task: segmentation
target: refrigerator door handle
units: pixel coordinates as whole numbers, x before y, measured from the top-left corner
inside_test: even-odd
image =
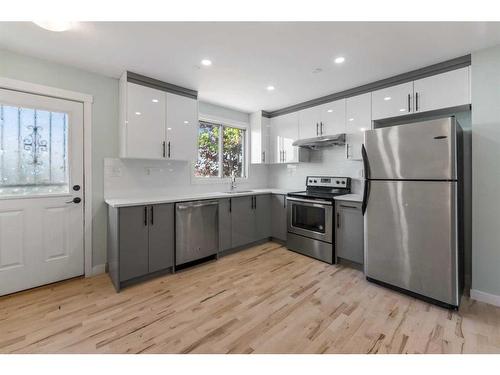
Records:
[[[366,149],[363,143],[361,150],[363,163],[364,171],[365,178],[368,179],[370,178],[370,170],[369,161],[367,155]]]
[[[363,197],[362,205],[361,207],[362,211],[362,215],[364,215],[366,211],[368,201],[370,192],[370,180],[365,180],[364,186]]]

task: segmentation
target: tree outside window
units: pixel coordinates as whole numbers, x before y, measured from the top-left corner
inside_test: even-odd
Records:
[[[200,177],[212,177],[225,178],[230,177],[233,173],[237,177],[245,177],[245,130],[238,128],[223,125],[200,121],[199,125],[198,148],[198,158],[195,167],[195,176]]]

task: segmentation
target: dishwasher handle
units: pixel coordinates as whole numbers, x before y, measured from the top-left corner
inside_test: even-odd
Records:
[[[179,204],[177,204],[177,209],[180,210],[184,210],[192,208],[198,208],[202,207],[218,205],[220,203],[217,201],[211,201],[205,202],[201,201],[198,201],[194,202],[190,202]]]

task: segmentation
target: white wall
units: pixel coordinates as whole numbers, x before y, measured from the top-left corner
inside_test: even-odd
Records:
[[[476,291],[491,296],[496,296],[495,302],[500,305],[500,201],[499,196],[500,186],[500,46],[472,53],[472,101],[473,105],[472,114],[473,195],[472,266],[472,294]]]
[[[154,196],[173,194],[184,194],[225,191],[229,189],[229,180],[199,181],[193,177],[192,164],[188,162],[159,160],[132,160],[109,158],[105,161],[104,189],[106,198],[134,197],[147,195]],[[230,109],[203,102],[199,102],[199,109],[200,117],[209,118],[215,121],[221,121],[227,124],[244,125],[248,126],[249,120],[248,114]],[[239,189],[268,187],[268,174],[267,167],[262,165],[249,165],[248,178],[236,181]]]

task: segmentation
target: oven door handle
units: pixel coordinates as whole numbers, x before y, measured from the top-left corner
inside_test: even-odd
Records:
[[[303,199],[292,197],[287,197],[287,201],[294,201],[307,203],[312,205],[323,206],[325,205],[332,206],[332,202],[321,200],[313,200]]]

